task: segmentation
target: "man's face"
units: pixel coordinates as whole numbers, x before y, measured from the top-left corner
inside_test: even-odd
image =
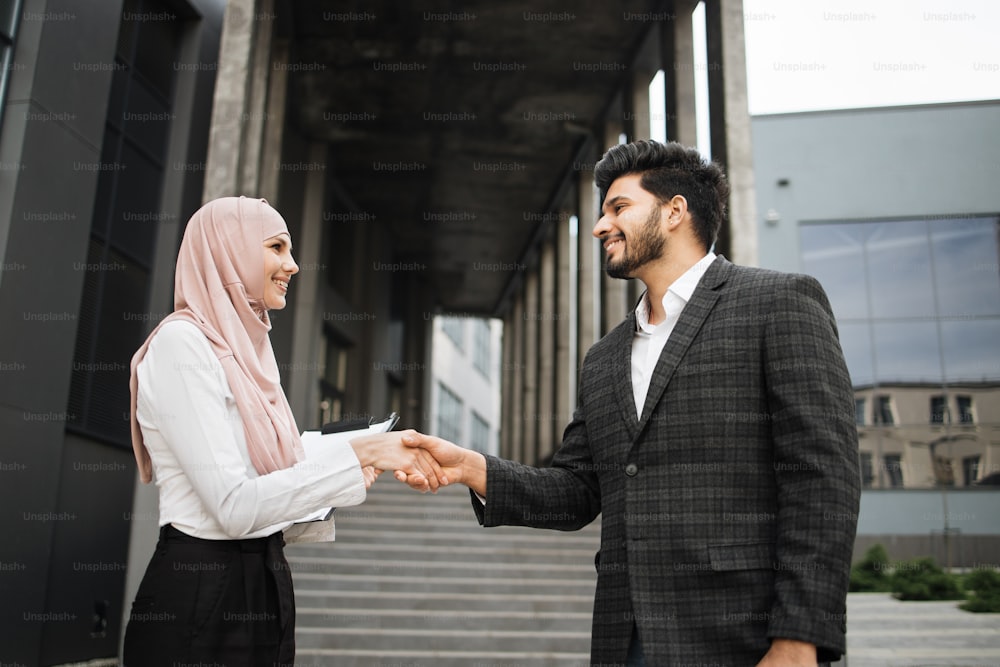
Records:
[[[632,278],[645,265],[662,257],[666,246],[666,239],[661,226],[661,205],[654,196],[639,185],[641,174],[628,174],[615,180],[609,188],[602,209],[602,215],[594,227],[593,235],[601,241],[606,253],[606,270],[609,276],[616,278]]]

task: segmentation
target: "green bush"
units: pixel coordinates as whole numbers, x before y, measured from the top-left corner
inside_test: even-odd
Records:
[[[913,560],[896,563],[890,578],[891,587],[894,597],[901,600],[951,600],[960,599],[964,597],[959,587],[956,577],[943,571],[931,558],[918,558]]]
[[[891,591],[889,572],[890,568],[887,552],[881,544],[874,544],[865,554],[861,561],[852,566],[850,574],[849,592],[887,592]]]
[[[958,606],[963,610],[984,613],[1000,613],[1000,571],[993,569],[977,569],[962,577],[952,575],[942,570],[932,558],[919,558],[908,561],[890,562],[885,548],[880,544],[875,544],[867,551],[862,559],[851,567],[849,592],[891,592],[896,599],[907,601],[953,600],[966,600]]]
[[[966,576],[964,583],[968,596],[967,601],[961,604],[960,608],[972,612],[1000,612],[1000,572],[990,569],[977,569]]]

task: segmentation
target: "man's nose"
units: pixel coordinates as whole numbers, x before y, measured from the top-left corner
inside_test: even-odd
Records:
[[[612,227],[603,214],[597,221],[592,231],[593,236],[596,238],[601,238],[612,232]]]

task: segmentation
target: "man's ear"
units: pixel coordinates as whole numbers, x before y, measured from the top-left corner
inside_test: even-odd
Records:
[[[687,216],[688,210],[687,202],[685,197],[679,194],[674,196],[663,204],[667,217],[668,229],[674,232]]]

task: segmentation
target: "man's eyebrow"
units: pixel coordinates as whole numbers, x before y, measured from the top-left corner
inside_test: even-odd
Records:
[[[618,195],[610,199],[605,200],[602,210],[614,205],[620,201],[629,199],[627,195]]]

